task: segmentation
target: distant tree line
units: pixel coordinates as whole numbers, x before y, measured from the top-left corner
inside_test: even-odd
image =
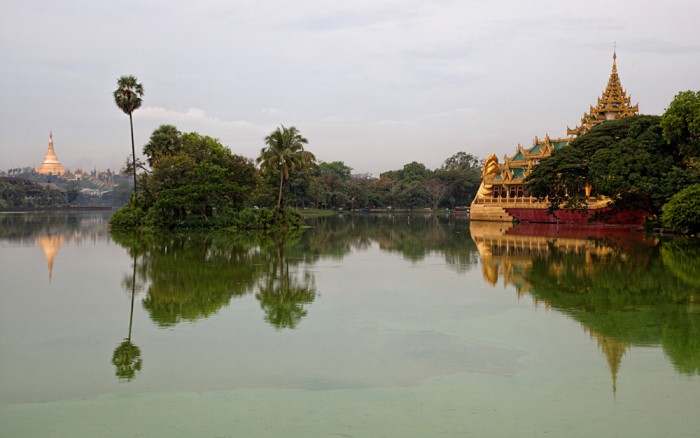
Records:
[[[391,207],[400,209],[447,208],[470,204],[480,182],[480,160],[472,155],[460,152],[447,159],[439,169],[431,170],[416,162],[409,163],[401,169],[382,173],[378,178],[365,174],[353,174],[351,168],[342,162],[317,162],[313,154],[303,148],[308,142],[295,127],[281,126],[265,138],[265,146],[255,161],[234,153],[215,139],[195,132],[183,134],[173,125],[162,125],[154,131],[143,149],[145,163],[134,161],[139,169],[136,194],[129,206],[116,214],[112,221],[112,226],[126,228],[143,226],[168,229],[208,227],[269,228],[280,222],[300,223],[298,214],[287,207],[329,209],[370,209]],[[124,172],[133,173],[130,168]]]

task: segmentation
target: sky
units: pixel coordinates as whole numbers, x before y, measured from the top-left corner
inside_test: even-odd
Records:
[[[135,75],[144,87],[143,105],[133,115],[137,153],[160,124],[173,124],[182,132],[198,132],[218,139],[235,153],[251,158],[258,157],[266,136],[279,126],[296,126],[309,142],[307,147],[320,161],[344,161],[356,173],[379,174],[417,160],[433,170],[459,150],[479,156],[514,154],[518,143],[530,147],[535,136],[565,137],[566,127],[575,127],[604,89],[611,71],[613,50],[617,50],[617,64],[622,84],[643,114],[661,114],[679,91],[700,89],[700,2],[693,0],[576,1],[562,0],[419,0],[303,0],[95,1],[1,0],[0,5],[0,170],[41,164],[52,132],[58,159],[69,169],[119,169],[131,152],[128,117],[115,105],[112,94],[119,76]]]

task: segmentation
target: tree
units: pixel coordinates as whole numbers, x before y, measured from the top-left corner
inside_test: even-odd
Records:
[[[174,125],[162,125],[152,133],[148,143],[143,148],[143,152],[148,158],[148,162],[149,166],[153,166],[154,161],[166,155],[173,155],[179,151],[182,148],[181,133]]]
[[[134,140],[132,114],[134,110],[138,109],[141,105],[144,92],[142,84],[137,81],[136,77],[130,75],[120,77],[117,82],[118,86],[113,94],[116,104],[123,112],[129,116],[131,133],[132,155],[133,178],[134,188],[134,194],[137,194],[137,184],[135,147]]]
[[[661,217],[663,225],[676,231],[685,233],[694,234],[700,231],[700,184],[695,184],[675,194],[663,208],[663,212]]]
[[[677,94],[663,115],[661,121],[661,126],[663,129],[663,136],[669,143],[678,145],[680,154],[682,159],[687,160],[690,166],[693,161],[700,159],[700,91],[692,91],[688,90]],[[700,163],[695,162],[695,164],[700,172]]]
[[[435,171],[435,177],[448,187],[448,192],[445,197],[446,203],[453,208],[456,205],[469,205],[472,201],[476,193],[481,182],[481,162],[476,156],[460,151],[445,160],[442,166]]]
[[[440,202],[445,196],[448,190],[448,186],[436,178],[431,178],[426,182],[425,187],[426,192],[431,203],[433,209],[437,209]]]
[[[315,161],[314,155],[309,152],[304,150],[304,144],[308,144],[308,140],[301,135],[295,126],[287,128],[282,125],[265,138],[266,147],[261,149],[260,156],[256,159],[256,163],[260,165],[260,168],[263,173],[272,172],[279,172],[279,177],[278,196],[274,219],[276,221],[283,208],[282,200],[284,183],[289,181],[290,175],[292,171],[306,167]]]
[[[144,148],[154,173],[142,176],[144,192],[142,207],[148,210],[156,225],[170,228],[181,226],[206,226],[215,214],[227,209],[237,211],[243,208],[255,183],[255,170],[251,161],[241,156],[234,154],[215,139],[195,133],[187,133],[175,136],[178,130],[170,126],[162,126],[153,133],[149,148]],[[169,140],[158,144],[154,139],[159,137],[165,131]]]
[[[542,159],[526,180],[530,193],[539,198],[548,197],[552,210],[562,207],[585,209],[587,204],[586,187],[592,187],[594,196],[600,195],[611,199],[613,210],[640,210],[655,216],[660,215],[662,206],[676,193],[694,182],[694,178],[682,161],[677,160],[678,149],[663,139],[660,123],[661,118],[657,116],[633,116],[600,124],[584,135],[573,140],[568,146],[556,151],[549,157]]]

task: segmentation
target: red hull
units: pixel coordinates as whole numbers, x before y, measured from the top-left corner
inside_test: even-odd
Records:
[[[547,209],[522,208],[505,208],[506,212],[523,223],[559,223],[589,225],[641,225],[644,220],[644,213],[640,211],[624,211],[602,218],[595,217],[597,213],[606,213],[611,210],[608,208],[582,211],[576,210],[558,210],[550,214]]]

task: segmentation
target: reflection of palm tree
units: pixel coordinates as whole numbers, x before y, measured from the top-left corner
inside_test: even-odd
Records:
[[[116,368],[115,374],[120,380],[129,381],[135,377],[137,371],[141,371],[142,363],[140,348],[131,342],[131,338],[133,322],[133,314],[136,286],[136,258],[134,255],[133,264],[133,272],[131,286],[131,303],[129,329],[128,336],[115,350],[113,354],[112,363]]]
[[[113,355],[112,362],[116,369],[115,373],[118,378],[123,381],[131,381],[135,376],[136,372],[141,370],[142,364],[140,348],[132,343],[127,339],[116,348]]]
[[[316,289],[313,276],[310,272],[304,272],[302,278],[290,275],[285,243],[275,243],[277,258],[271,262],[270,275],[262,281],[256,296],[265,312],[265,320],[278,329],[289,328],[295,328],[307,313],[304,305],[311,304],[316,296]]]

